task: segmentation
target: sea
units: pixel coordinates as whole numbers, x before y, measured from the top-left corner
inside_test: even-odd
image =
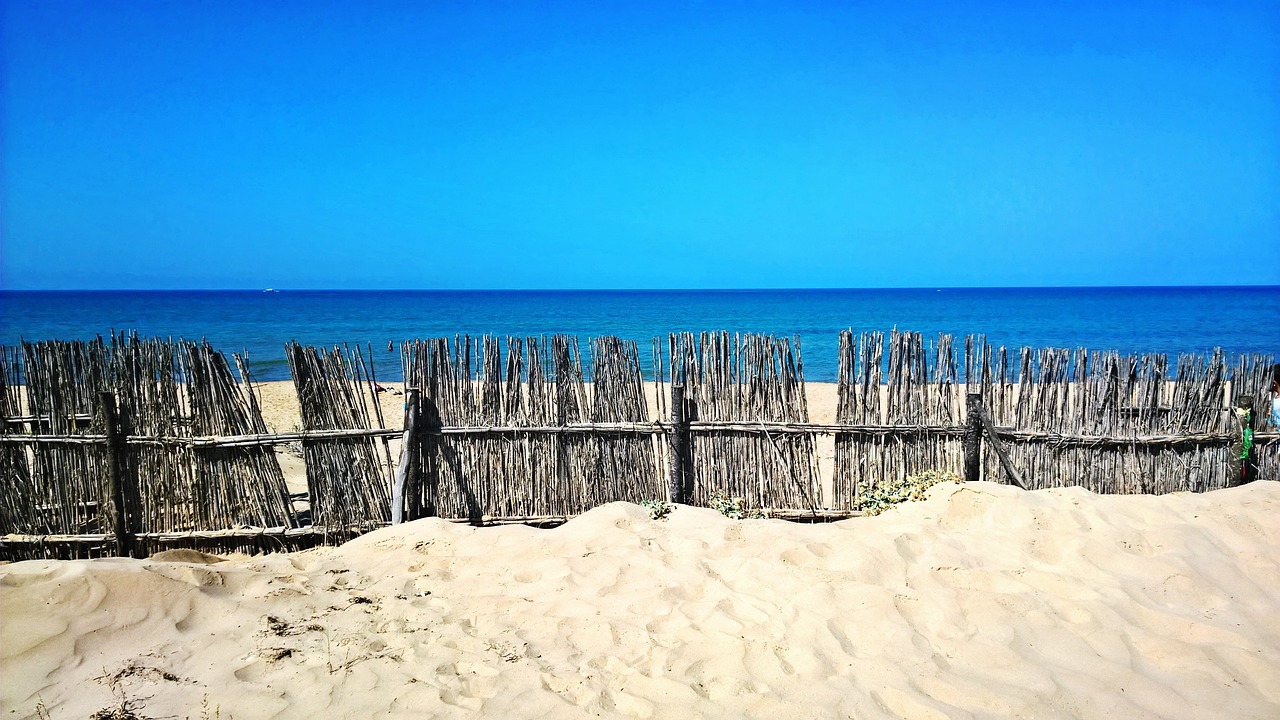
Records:
[[[803,352],[804,374],[809,381],[835,380],[839,331],[917,330],[930,339],[939,334],[983,334],[994,345],[1167,353],[1172,361],[1181,353],[1280,353],[1280,286],[1229,287],[739,290],[549,291],[51,291],[29,292],[0,291],[0,344],[12,346],[24,341],[86,339],[134,329],[142,335],[206,340],[225,353],[245,353],[256,380],[281,380],[290,378],[283,346],[290,341],[320,346],[360,346],[373,357],[377,378],[393,381],[401,377],[398,351],[388,352],[387,345],[409,339],[461,335],[535,336],[563,333],[583,339],[607,334],[638,342],[646,378],[652,375],[652,339],[679,331],[760,332],[799,338]]]

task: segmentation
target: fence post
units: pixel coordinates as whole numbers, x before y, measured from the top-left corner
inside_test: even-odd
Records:
[[[685,457],[689,439],[688,435],[689,431],[685,416],[684,385],[679,383],[671,383],[671,392],[670,425],[671,423],[670,452],[669,501],[673,503],[686,503],[688,499],[685,492]]]
[[[394,483],[391,512],[393,524],[399,524],[405,521],[405,491],[415,456],[414,448],[416,440],[419,411],[419,390],[415,388],[406,388],[404,418],[401,452]]]
[[[981,480],[981,461],[982,411],[983,401],[981,392],[968,392],[966,398],[966,419],[963,442],[964,446],[964,465],[963,480],[969,482]]]
[[[1254,441],[1255,423],[1252,397],[1240,395],[1235,399],[1233,413],[1239,435],[1239,439],[1231,444],[1233,478],[1227,486],[1236,486],[1249,483],[1256,479],[1253,464],[1255,453],[1253,449]]]
[[[123,474],[123,445],[115,395],[105,391],[99,394],[100,406],[104,422],[109,490],[114,511],[113,533],[115,537],[116,555],[120,557],[132,556],[134,549],[134,538],[130,528],[129,516]]]

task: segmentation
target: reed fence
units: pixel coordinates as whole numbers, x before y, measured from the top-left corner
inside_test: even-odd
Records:
[[[981,379],[979,399],[996,427],[996,434],[1007,443],[1010,463],[1020,469],[1030,489],[1076,485],[1101,493],[1158,493],[1213,490],[1237,482],[1241,431],[1232,408],[1237,398],[1249,399],[1260,410],[1273,357],[1258,355],[1241,356],[1233,374],[1220,351],[1210,356],[1181,355],[1172,369],[1164,355],[1147,354],[1126,356],[1113,352],[1021,348],[1015,354],[988,346],[979,336],[968,343],[966,365]],[[1277,447],[1272,436],[1260,434],[1255,459],[1263,477],[1274,478]],[[999,471],[999,460],[989,451],[983,458],[984,472],[991,474]],[[1267,417],[1256,412],[1256,429],[1266,429]]]
[[[266,432],[249,384],[236,384],[225,356],[204,343],[150,339],[121,334],[105,341],[24,343],[4,351],[3,453],[4,475],[0,477],[1,521],[7,548],[60,544],[99,546],[109,537],[118,554],[146,552],[160,536],[228,528],[290,526],[293,518],[282,473],[269,446],[224,447],[196,442],[196,438]]]
[[[833,506],[843,509],[856,507],[860,495],[887,480],[899,479],[924,470],[961,471],[965,421],[951,336],[940,336],[931,356],[920,333],[893,331],[887,338],[880,332],[863,333],[856,337],[848,331],[840,333],[837,384],[837,422],[843,426],[835,435],[835,459],[833,477]]]
[[[743,500],[747,509],[779,508],[815,511],[825,506],[812,433],[786,431],[803,429],[809,418],[799,343],[768,335],[716,333],[672,334],[668,341],[671,382],[683,385],[683,419],[689,423],[688,467],[680,500],[705,507],[716,490]]]
[[[285,346],[303,423],[293,432],[269,432],[243,358],[233,355],[240,382],[223,354],[204,343],[112,335],[109,340],[38,342],[0,350],[0,557],[140,554],[174,545],[255,551],[339,541],[393,521],[430,515],[473,522],[553,523],[608,501],[660,499],[708,506],[719,493],[783,517],[825,519],[855,514],[862,495],[880,484],[926,470],[947,470],[971,479],[1004,479],[1030,489],[1076,485],[1107,494],[1211,490],[1239,483],[1242,430],[1236,405],[1256,407],[1253,463],[1261,479],[1280,479],[1280,442],[1266,417],[1272,356],[1181,355],[1171,364],[1165,355],[993,347],[981,336],[933,338],[897,331],[840,334],[835,423],[811,422],[799,339],[750,334],[678,333],[653,343],[653,395],[647,397],[637,344],[612,337],[594,338],[582,350],[574,337],[456,337],[405,341],[400,356],[406,387],[404,429],[388,429],[370,348]],[[306,496],[290,498],[274,450],[285,443],[300,443],[307,476]],[[820,471],[817,451],[825,436],[833,445],[832,471]]]
[[[297,397],[304,432],[337,431],[329,436],[308,436],[301,440],[306,468],[309,502],[309,519],[314,526],[357,530],[373,528],[390,520],[390,485],[392,462],[386,434],[347,435],[341,432],[351,430],[372,430],[374,419],[381,431],[385,426],[370,362],[366,362],[358,348],[336,347],[325,351],[291,342],[286,348]],[[385,460],[379,458],[379,443]]]
[[[586,382],[579,345],[575,338],[559,335],[549,337],[472,338],[468,336],[409,341],[401,345],[405,385],[419,390],[423,399],[421,434],[413,447],[414,473],[405,490],[407,516],[435,515],[466,518],[567,516],[616,500],[642,501],[665,493],[654,434],[658,430],[648,420],[637,346],[612,337],[595,338],[590,345],[594,382]]]

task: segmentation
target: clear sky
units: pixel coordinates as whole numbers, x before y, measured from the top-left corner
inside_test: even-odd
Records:
[[[644,288],[1280,284],[1280,2],[757,3],[235,2],[4,1],[0,283],[6,288]]]

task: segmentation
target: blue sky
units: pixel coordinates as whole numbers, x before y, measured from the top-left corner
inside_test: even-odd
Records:
[[[641,288],[1280,284],[1280,3],[640,3],[76,2],[5,0],[3,7],[3,144],[0,282],[6,288]]]

